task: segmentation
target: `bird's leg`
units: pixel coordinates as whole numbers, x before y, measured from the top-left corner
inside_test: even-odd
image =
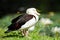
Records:
[[[22,36],[26,36],[27,38],[28,34],[28,30],[24,29],[26,30],[21,30]]]
[[[21,30],[23,36],[25,36],[26,32],[26,30]]]
[[[29,35],[28,31],[26,31],[25,36],[28,37],[28,33]]]
[[[24,35],[24,30],[21,30],[22,34],[23,37]]]
[[[32,38],[29,36],[29,31],[26,31],[25,36],[26,37],[30,39]]]
[[[23,30],[22,33],[23,36],[28,36],[28,31],[27,30]]]

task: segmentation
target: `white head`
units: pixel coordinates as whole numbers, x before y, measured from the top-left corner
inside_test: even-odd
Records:
[[[27,14],[36,15],[40,15],[36,10],[35,8],[28,8],[26,11]]]

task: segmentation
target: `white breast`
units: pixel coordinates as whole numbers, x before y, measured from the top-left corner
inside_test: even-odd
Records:
[[[35,24],[36,22],[36,20],[34,16],[32,19],[28,21],[23,25],[22,25],[20,29],[25,29],[29,28]]]

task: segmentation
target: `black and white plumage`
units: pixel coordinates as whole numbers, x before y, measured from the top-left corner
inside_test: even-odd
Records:
[[[24,30],[22,31],[23,35],[27,35],[28,31],[34,28],[35,23],[37,22],[39,18],[38,15],[40,15],[36,10],[35,8],[30,8],[26,10],[26,14],[24,15],[19,16],[16,18],[12,20],[12,24],[8,27],[8,30],[4,33],[7,33],[11,31],[18,30]]]

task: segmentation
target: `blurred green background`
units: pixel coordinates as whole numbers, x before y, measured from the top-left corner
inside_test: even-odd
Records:
[[[60,27],[60,1],[58,0],[0,0],[0,40],[60,40],[60,33],[59,35],[58,33],[59,36],[57,36],[57,35],[52,33],[51,30],[52,27],[57,27],[55,26]],[[36,27],[34,31],[29,33],[29,38],[23,37],[21,35],[19,31],[14,31],[7,34],[3,33],[7,30],[7,28],[11,23],[12,20],[21,14],[22,13],[18,14],[17,12],[21,10],[19,9],[22,7],[26,8],[26,9],[21,11],[23,12],[28,8],[31,7],[35,7],[37,10],[38,8],[37,12],[39,9],[39,13],[42,14],[38,17],[41,18],[39,20],[43,17],[44,18],[48,18],[52,20],[53,22],[53,24],[46,26],[42,24],[40,24],[42,23],[38,21],[36,25]],[[41,32],[42,34],[41,36],[40,34]],[[43,35],[44,33],[47,35]]]

